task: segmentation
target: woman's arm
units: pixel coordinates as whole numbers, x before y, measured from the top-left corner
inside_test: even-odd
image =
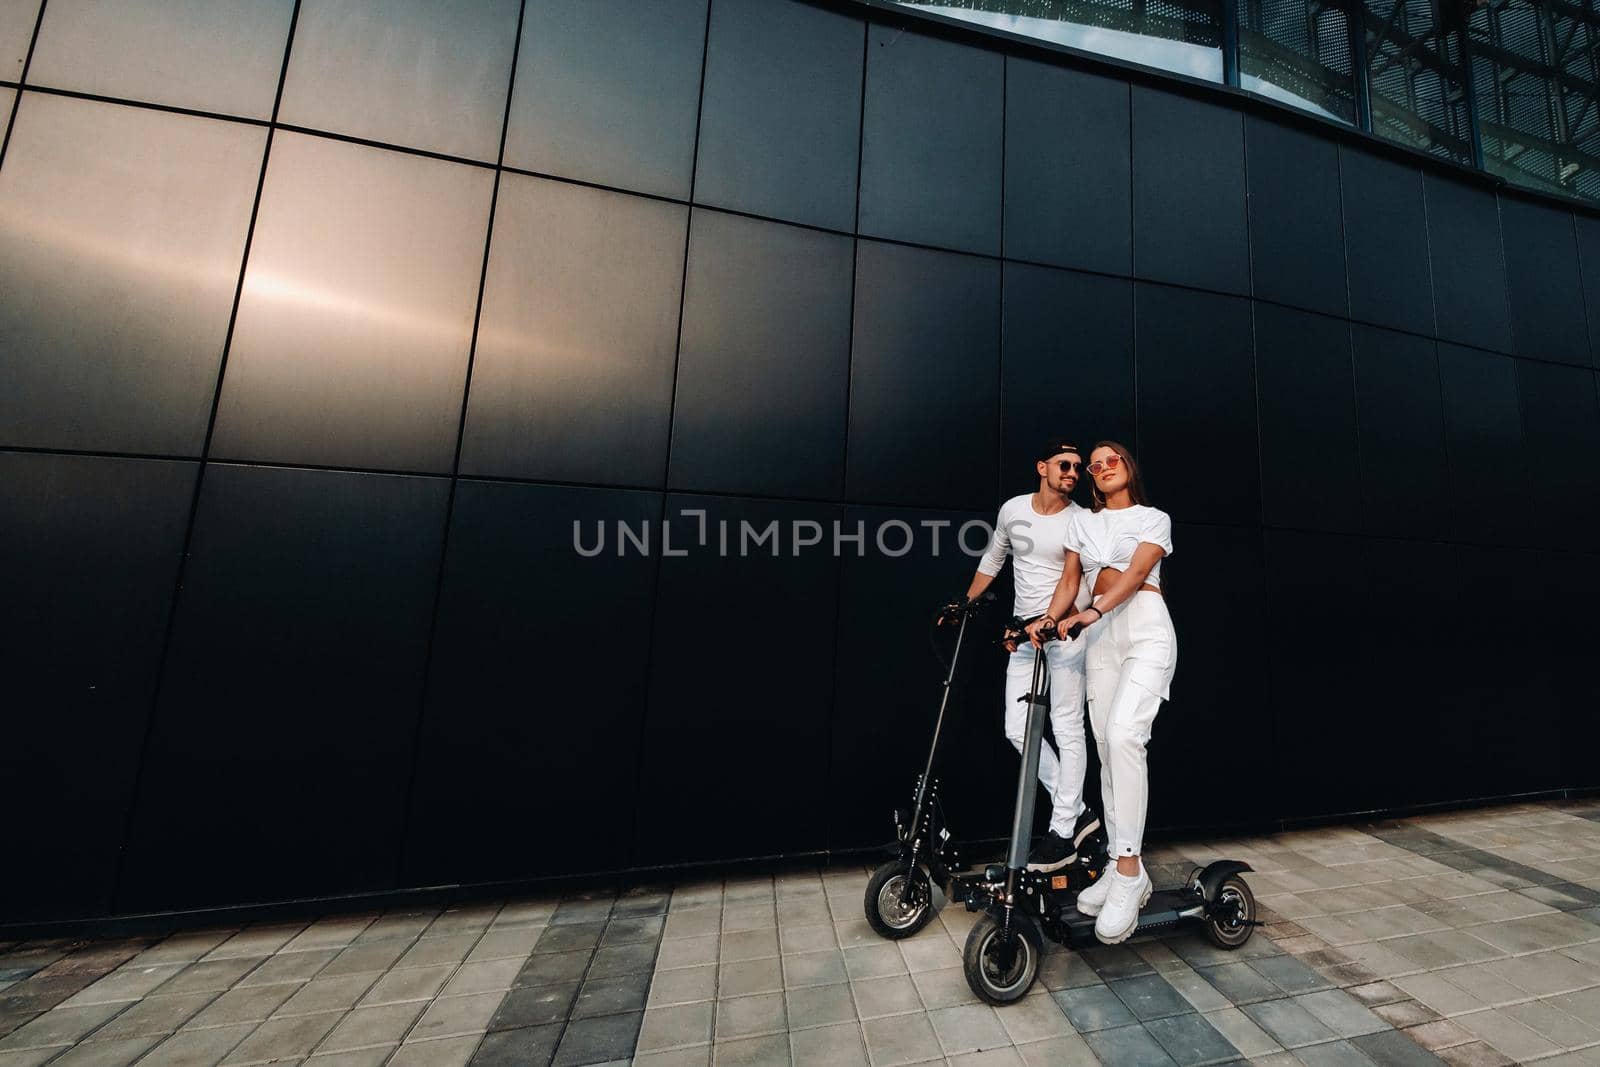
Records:
[[[1038,634],[1046,619],[1055,621],[1071,609],[1077,597],[1082,576],[1080,555],[1068,549],[1065,553],[1063,572],[1044,616],[1028,627],[1029,638],[1037,647],[1042,644]]]
[[[1166,554],[1162,546],[1142,541],[1136,548],[1129,566],[1116,577],[1108,591],[1099,595],[1094,605],[1069,619],[1061,620],[1063,630],[1074,623],[1091,624],[1128,599],[1144,585],[1152,569]]]

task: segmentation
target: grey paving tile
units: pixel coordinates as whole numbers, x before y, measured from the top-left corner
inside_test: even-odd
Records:
[[[144,1036],[105,1041],[82,1043],[72,1047],[50,1062],[56,1067],[126,1067],[133,1063],[151,1047],[162,1039],[158,1036]]]
[[[258,1022],[268,1017],[301,988],[301,983],[279,983],[273,985],[238,987],[224,993],[184,1025],[184,1029],[195,1029],[249,1022]]]
[[[238,932],[205,955],[202,959],[211,960],[238,957],[264,957],[277,952],[304,929],[303,923],[282,923],[248,927]]]
[[[183,971],[188,965],[182,962],[158,965],[140,966],[125,965],[97,980],[67,998],[62,1005],[68,1007],[78,1007],[96,1004],[134,1001],[150,993]]]
[[[189,965],[155,990],[162,995],[170,995],[208,992],[215,993],[232,987],[263,962],[265,958],[252,956],[202,960]]]
[[[1144,1026],[1135,1024],[1091,1032],[1082,1036],[1101,1062],[1121,1067],[1168,1067],[1175,1062],[1157,1040]]]
[[[165,1067],[215,1067],[236,1045],[247,1037],[257,1026],[254,1022],[198,1030],[181,1030],[155,1047],[146,1057],[147,1062]]]
[[[392,971],[379,978],[361,1000],[362,1005],[373,1005],[432,999],[438,992],[454,970],[453,964],[428,967],[410,968]]]
[[[1512,1067],[1516,1061],[1481,1041],[1475,1041],[1470,1043],[1439,1050],[1438,1057],[1443,1062],[1461,1067]]]
[[[1279,998],[1285,994],[1278,987],[1244,961],[1216,966],[1197,966],[1196,971],[1234,1004],[1241,1005],[1257,1001]]]
[[[789,1035],[793,1062],[798,1065],[824,1064],[828,1067],[868,1067],[869,1062],[866,1052],[861,1027],[855,1022],[795,1031]]]
[[[588,976],[598,978],[651,972],[654,967],[658,946],[655,940],[600,948],[595,954],[588,971]]]
[[[601,924],[610,916],[613,904],[610,898],[587,900],[574,900],[562,901],[555,910],[549,921],[551,926],[560,925]]]
[[[525,961],[513,985],[517,987],[564,983],[579,981],[589,973],[591,962],[598,954],[587,951],[570,951],[557,953],[535,954]]]
[[[1083,949],[1079,953],[1105,981],[1154,973],[1154,967],[1127,944],[1095,946]]]
[[[900,976],[850,983],[860,1019],[866,1019],[921,1010],[925,1007],[942,1007],[957,1003],[974,1003],[978,1000],[967,990],[965,999],[957,998],[943,990],[949,979],[941,979],[939,990],[930,990],[919,985],[928,976],[920,975],[914,977],[919,984],[914,985],[912,977]],[[930,997],[930,992],[945,994]],[[958,969],[954,977],[961,978]]]
[[[1063,949],[1047,950],[1040,966],[1039,981],[1048,989],[1053,991],[1080,986],[1102,984],[1102,979],[1078,953]]]
[[[209,1003],[218,994],[207,992],[172,996],[164,995],[151,996],[131,1005],[91,1035],[93,1040],[119,1040],[145,1036],[157,1036],[174,1032]]]
[[[568,982],[554,985],[524,987],[511,990],[498,1005],[490,1021],[489,1030],[512,1029],[561,1022],[568,1018],[577,995],[578,983]]]
[[[1354,998],[1341,990],[1333,989],[1299,995],[1294,998],[1294,1002],[1306,1010],[1339,1036],[1347,1038],[1389,1029],[1389,1024]]]
[[[1140,1021],[1147,1022],[1154,1019],[1191,1012],[1194,1008],[1162,975],[1152,972],[1134,977],[1108,981],[1107,985]]]
[[[788,926],[780,923],[779,934],[781,951],[785,954],[806,953],[829,950],[836,950],[839,946],[833,925],[829,921],[824,923]]]
[[[1600,1018],[1579,1019],[1541,1000],[1505,1007],[1503,1011],[1544,1038],[1568,1050],[1600,1045]]]
[[[1002,1024],[1011,1040],[1018,1045],[1064,1036],[1074,1032],[1072,1027],[1064,1012],[1054,998],[1046,995],[1030,995],[1013,1004],[1008,1005],[998,1013]]]
[[[575,1020],[567,1025],[553,1062],[553,1067],[570,1067],[628,1059],[634,1050],[644,1013],[636,1012]]]
[[[523,969],[523,960],[519,958],[505,958],[464,964],[451,976],[439,994],[445,997],[506,990],[512,987]]]
[[[1241,1053],[1208,1020],[1197,1014],[1192,1013],[1151,1020],[1145,1027],[1173,1060],[1182,1067],[1196,1067],[1201,1064],[1221,1063],[1238,1057]]]
[[[1008,1045],[1012,1042],[994,1008],[986,1004],[958,1006],[929,1011],[927,1017],[946,1056],[950,1056]]]
[[[279,1016],[306,1014],[332,1010],[345,1010],[357,1003],[376,981],[376,974],[366,973],[333,978],[317,978],[299,987],[273,1014]]]
[[[607,947],[644,942],[655,943],[661,939],[664,922],[664,915],[620,919],[613,918],[607,925],[600,939],[600,945]]]
[[[1432,1009],[1416,1001],[1408,999],[1374,1006],[1370,1009],[1386,1023],[1395,1028],[1404,1028],[1438,1020],[1441,1016]]]
[[[1291,999],[1262,1001],[1242,1006],[1242,1010],[1275,1040],[1285,1047],[1291,1049],[1304,1045],[1333,1039],[1336,1035],[1320,1021]]]
[[[424,933],[438,915],[432,911],[400,911],[383,914],[353,939],[352,945],[383,941],[411,941]]]
[[[1295,994],[1327,989],[1333,985],[1326,978],[1293,956],[1286,955],[1252,960],[1248,965],[1265,977],[1285,993]]]
[[[534,953],[547,953],[581,951],[590,952],[597,947],[604,928],[604,923],[576,923],[548,926],[542,932],[534,948]]]
[[[1051,994],[1065,1013],[1075,1029],[1080,1033],[1122,1026],[1136,1022],[1137,1018],[1127,1006],[1105,985],[1069,988]]]
[[[849,984],[836,984],[787,989],[784,994],[788,1023],[791,1030],[849,1022],[854,1023],[857,1017],[854,1001]]]
[[[470,1060],[472,1067],[525,1067],[548,1064],[556,1051],[564,1029],[561,1025],[553,1024],[493,1032],[487,1035]]]
[[[725,1040],[781,1032],[788,1028],[783,996],[780,992],[717,1001],[714,1039],[719,1043]]]
[[[842,953],[836,949],[822,951],[798,953],[781,957],[784,984],[788,988],[795,988],[811,985],[828,985],[846,981],[848,977]]]
[[[410,948],[411,941],[396,938],[365,943],[356,943],[345,948],[319,972],[318,977],[337,977],[374,972],[385,972]]]
[[[651,979],[647,1003],[649,1007],[667,1006],[715,999],[717,992],[717,967],[713,965],[656,972]]]
[[[270,1019],[264,1022],[242,1042],[232,1050],[222,1062],[226,1065],[245,1065],[297,1059],[310,1054],[317,1045],[333,1028],[342,1016],[341,1010],[321,1013]]]
[[[458,1036],[486,1031],[503,998],[501,992],[471,995],[434,1000],[425,1010],[408,1036],[409,1041]]]
[[[1296,1050],[1295,1055],[1307,1067],[1371,1067],[1373,1061],[1356,1046],[1344,1039],[1305,1047]]]
[[[1099,1067],[1099,1060],[1081,1036],[1074,1034],[1069,1034],[1034,1042],[1020,1043],[1015,1048],[1026,1067]]]
[[[910,975],[915,991],[914,995],[920,997],[921,1005],[932,1009],[979,1002],[978,998],[973,994],[961,968],[947,968]],[[875,990],[874,981],[890,981],[894,979],[879,979],[851,983],[858,992],[858,1006],[861,1002],[859,993],[865,989]],[[862,1018],[868,1018],[868,1011],[862,1007]]]
[[[732,932],[722,934],[719,941],[720,961],[724,963],[779,956],[776,928]]]
[[[928,1016],[921,1013],[910,1013],[864,1021],[862,1027],[869,1056],[875,1067],[893,1067],[897,1065],[921,1062],[940,1057],[941,1048]]]
[[[715,1004],[709,1000],[692,1004],[664,1007],[650,1007],[644,1014],[638,1038],[638,1050],[642,1053],[706,1044],[712,1040]]]
[[[1381,1067],[1436,1067],[1441,1061],[1404,1034],[1396,1030],[1353,1038],[1352,1043],[1377,1064]]]
[[[621,1012],[638,1012],[644,1010],[650,981],[649,974],[635,974],[610,978],[588,978],[580,988],[572,1013],[574,1019]]]
[[[1428,1050],[1437,1050],[1475,1040],[1473,1035],[1448,1019],[1439,1019],[1432,1022],[1411,1026],[1405,1030],[1405,1035],[1417,1044]]]
[[[712,1064],[716,1067],[787,1067],[792,1062],[789,1041],[786,1035],[779,1034],[716,1043],[713,1049]]]
[[[783,967],[778,956],[724,964],[718,969],[717,995],[724,999],[733,997],[781,991],[784,987]]]
[[[1509,1014],[1497,1008],[1454,1016],[1452,1021],[1498,1051],[1519,1062],[1550,1055],[1561,1051],[1561,1046],[1539,1034]]]
[[[476,1035],[404,1043],[394,1054],[384,1067],[466,1067],[481,1039]]]
[[[718,963],[720,955],[720,935],[712,935],[663,941],[658,951],[656,969],[661,970]]]
[[[58,1007],[41,1015],[15,1030],[0,1041],[0,1051],[21,1050],[72,1044],[100,1026],[124,1009],[122,1002],[71,1007]]]
[[[423,1002],[407,1002],[359,1008],[343,1015],[317,1051],[341,1051],[387,1044],[399,1044],[424,1008]]]
[[[235,989],[309,980],[337,956],[337,949],[320,949],[307,951],[281,953],[270,957],[236,983]]]

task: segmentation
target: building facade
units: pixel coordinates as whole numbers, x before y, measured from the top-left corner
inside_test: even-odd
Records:
[[[6,711],[0,769],[12,799],[0,924],[12,925],[624,872],[650,878],[686,864],[845,854],[886,841],[925,746],[939,675],[923,629],[933,606],[963,589],[975,563],[957,535],[1033,482],[1029,448],[1045,433],[1130,442],[1177,528],[1167,587],[1181,647],[1177,681],[1151,741],[1152,829],[1211,831],[1600,786],[1600,688],[1588,666],[1600,503],[1600,219],[1569,136],[1532,190],[1508,184],[1493,121],[1430,121],[1470,155],[1382,135],[1400,90],[1352,75],[1346,114],[1333,78],[1314,110],[1261,90],[1288,80],[1250,52],[1249,8],[1218,29],[1219,74],[1146,70],[940,7],[826,0],[205,0],[3,0],[0,20],[0,591]],[[1004,832],[1017,763],[1000,730],[1000,652],[984,636],[961,688],[945,767],[950,822],[976,839]]]

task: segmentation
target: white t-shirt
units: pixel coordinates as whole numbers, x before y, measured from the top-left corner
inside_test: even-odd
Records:
[[[1085,577],[1083,585],[1091,590],[1099,570],[1107,566],[1126,572],[1140,543],[1151,543],[1163,549],[1164,557],[1172,554],[1171,519],[1165,512],[1146,504],[1117,509],[1102,508],[1098,513],[1080,508],[1074,512],[1064,539],[1065,549],[1078,552]],[[1159,589],[1161,560],[1157,560],[1145,581]]]
[[[988,549],[978,564],[978,571],[991,576],[999,574],[1009,552],[1014,561],[1014,614],[1025,619],[1040,615],[1047,610],[1063,571],[1065,559],[1065,541],[1071,515],[1087,513],[1078,504],[1069,501],[1065,509],[1049,516],[1034,511],[1030,493],[1008,499],[1000,509]],[[1089,583],[1080,583],[1076,605],[1079,611],[1088,606],[1092,591]]]

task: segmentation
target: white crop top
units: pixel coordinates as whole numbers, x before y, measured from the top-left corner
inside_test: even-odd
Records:
[[[1155,544],[1163,550],[1164,558],[1172,554],[1171,519],[1165,512],[1146,504],[1117,509],[1103,508],[1096,513],[1085,509],[1072,512],[1065,538],[1065,549],[1079,553],[1086,586],[1092,588],[1099,570],[1108,566],[1126,572],[1140,543]],[[1161,560],[1157,560],[1146,579],[1149,584],[1159,589]]]

